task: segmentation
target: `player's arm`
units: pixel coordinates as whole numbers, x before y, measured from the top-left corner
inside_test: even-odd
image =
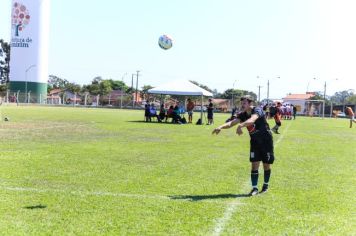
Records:
[[[213,130],[212,134],[219,134],[222,129],[228,129],[234,126],[239,123],[240,123],[240,119],[235,119],[222,125],[218,127]]]
[[[258,114],[253,114],[252,113],[251,118],[250,118],[244,122],[239,124],[236,131],[237,134],[240,135],[243,133],[242,130],[242,128],[247,127],[253,125],[258,118],[259,118]]]

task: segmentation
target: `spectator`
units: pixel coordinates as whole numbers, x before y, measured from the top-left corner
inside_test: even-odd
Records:
[[[181,119],[180,112],[179,101],[174,108],[173,111],[173,122],[176,123],[181,123]]]
[[[148,102],[146,102],[145,107],[145,121],[147,122],[151,122],[150,111],[150,107]]]
[[[188,103],[187,104],[188,119],[188,123],[192,123],[193,116],[193,112],[195,105],[193,101],[189,98],[187,100]]]
[[[293,109],[293,113],[294,121],[296,119],[297,109],[298,108],[294,105],[292,105]]]
[[[150,110],[150,122],[152,117],[156,117],[158,122],[161,122],[161,120],[159,116],[157,115],[157,111],[153,103],[152,103],[149,112]]]
[[[164,104],[161,104],[160,108],[160,112],[159,113],[160,120],[163,120],[166,116],[166,111],[164,107]]]

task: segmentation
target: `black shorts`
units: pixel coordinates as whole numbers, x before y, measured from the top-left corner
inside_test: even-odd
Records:
[[[250,145],[250,162],[256,162],[261,161],[264,163],[269,164],[273,164],[275,158],[274,155],[273,139],[272,135],[269,130],[269,132],[259,133],[257,133],[251,136]]]
[[[209,119],[213,119],[213,112],[208,112],[207,117]]]

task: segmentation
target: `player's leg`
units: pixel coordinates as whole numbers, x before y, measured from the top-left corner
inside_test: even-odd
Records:
[[[352,128],[352,123],[356,123],[356,120],[354,116],[353,116],[350,121],[350,128]]]
[[[279,134],[278,130],[281,125],[281,121],[280,121],[279,117],[275,117],[275,119],[274,117],[276,125],[271,129],[274,133]]]
[[[271,164],[265,163],[263,163],[264,173],[264,181],[262,189],[260,193],[264,193],[268,191],[269,182],[271,174]]]
[[[259,170],[260,161],[255,161],[257,162],[251,162],[251,181],[252,189],[249,194],[251,196],[257,195],[258,193],[258,181],[259,175],[258,168]]]
[[[251,139],[250,142],[250,152],[251,172],[251,181],[252,189],[249,194],[249,196],[254,196],[258,194],[258,182],[259,174],[258,170],[260,165],[261,157],[259,150],[259,146],[256,140]]]
[[[270,137],[266,137],[266,139],[264,143],[265,147],[264,146],[265,150],[263,161],[264,175],[264,183],[262,189],[260,193],[264,193],[268,191],[270,177],[271,175],[271,165],[273,164],[275,157],[274,158],[274,153],[273,140],[271,135]]]

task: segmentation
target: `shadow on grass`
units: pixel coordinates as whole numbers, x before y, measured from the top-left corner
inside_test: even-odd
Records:
[[[39,209],[43,209],[48,207],[46,205],[38,204],[40,205],[29,206],[23,207],[26,209],[30,210]]]
[[[130,120],[132,121],[127,121],[125,122],[134,123],[140,123],[153,124],[157,124],[164,125],[162,124],[169,125],[180,125],[176,123],[161,121],[163,122],[151,121],[153,122],[148,122],[141,120],[136,120],[134,121]],[[184,125],[186,125],[185,123]]]
[[[221,199],[236,198],[240,198],[251,197],[247,194],[217,194],[215,195],[184,195],[168,196],[173,200],[182,200],[199,201],[211,199]]]

